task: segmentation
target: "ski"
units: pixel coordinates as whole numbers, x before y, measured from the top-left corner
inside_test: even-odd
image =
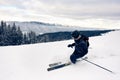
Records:
[[[67,63],[60,64],[52,67],[47,68],[47,71],[50,71],[54,70],[65,67],[66,66],[68,66],[72,64],[71,62],[67,62]],[[80,60],[77,60],[77,62],[87,59],[87,57],[83,57],[85,58],[81,58]]]
[[[62,64],[62,62],[58,62],[50,64],[49,63],[49,67],[52,67]]]

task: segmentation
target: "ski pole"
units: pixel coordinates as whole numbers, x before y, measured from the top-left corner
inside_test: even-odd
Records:
[[[115,73],[114,72],[110,70],[99,65],[87,60],[88,59],[85,59],[83,60],[92,64],[105,70],[111,73]]]

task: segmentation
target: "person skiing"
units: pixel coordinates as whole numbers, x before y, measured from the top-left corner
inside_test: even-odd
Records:
[[[71,62],[74,64],[76,63],[77,59],[82,57],[86,55],[88,53],[89,41],[88,43],[89,38],[87,36],[83,35],[80,34],[79,31],[75,30],[76,31],[73,31],[71,35],[74,39],[74,42],[76,43],[69,44],[68,47],[72,47],[75,46],[75,49],[73,53],[70,57]]]

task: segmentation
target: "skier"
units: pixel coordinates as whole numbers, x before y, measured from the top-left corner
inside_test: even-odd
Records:
[[[71,62],[74,64],[75,64],[77,59],[82,57],[86,55],[88,52],[89,42],[88,41],[88,37],[85,36],[80,34],[79,31],[75,30],[76,31],[73,31],[71,35],[74,39],[75,43],[69,44],[68,47],[72,47],[75,46],[75,49],[73,53],[70,57]]]

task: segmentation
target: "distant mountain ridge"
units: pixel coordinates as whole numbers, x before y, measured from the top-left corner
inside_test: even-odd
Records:
[[[24,34],[25,33],[32,31],[36,32],[38,34],[50,33],[53,32],[51,33],[55,32],[66,31],[81,30],[99,30],[95,28],[87,28],[75,26],[71,26],[58,24],[54,24],[41,22],[34,21],[26,22],[28,21],[23,22],[15,21],[8,21],[5,23],[12,25],[15,23],[17,27],[18,25]]]

